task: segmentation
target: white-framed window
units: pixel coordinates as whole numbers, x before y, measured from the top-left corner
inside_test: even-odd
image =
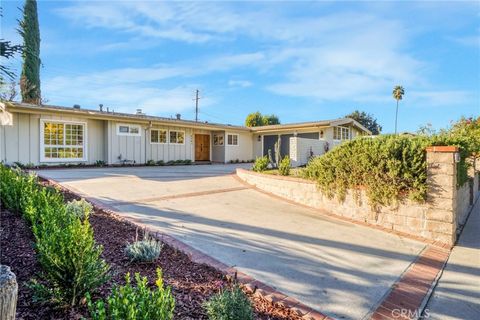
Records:
[[[40,119],[40,162],[69,162],[86,161],[87,157],[86,152],[86,123],[82,122],[67,121]]]
[[[350,128],[346,127],[334,127],[333,130],[334,130],[333,139],[336,140],[348,140],[352,137],[351,136]]]
[[[238,146],[239,144],[239,135],[237,134],[228,134],[227,137],[227,145],[232,146]]]
[[[167,130],[159,129],[151,129],[151,138],[150,143],[153,144],[166,144],[167,142]]]
[[[185,133],[184,131],[170,130],[169,133],[169,143],[172,144],[184,144],[185,142]]]
[[[222,134],[214,134],[213,137],[213,144],[216,146],[223,146],[224,144],[224,135]]]
[[[117,124],[117,135],[132,136],[141,136],[141,127],[140,125],[124,124]]]

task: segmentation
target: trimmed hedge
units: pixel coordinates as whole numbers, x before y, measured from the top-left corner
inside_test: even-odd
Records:
[[[324,155],[312,159],[301,173],[304,178],[316,180],[319,187],[328,197],[336,197],[342,201],[345,197],[348,189],[357,190],[365,188],[369,203],[373,207],[380,205],[388,205],[396,203],[399,199],[405,196],[417,202],[423,202],[426,198],[427,187],[426,182],[427,177],[426,146],[447,145],[460,147],[461,160],[457,165],[457,183],[459,187],[469,180],[468,170],[472,163],[466,159],[480,153],[478,141],[480,134],[477,129],[462,130],[458,129],[458,123],[450,130],[429,136],[408,136],[386,135],[373,138],[361,137],[344,143]],[[480,119],[473,120],[473,125],[478,125]]]
[[[87,210],[84,217],[80,217],[66,208],[65,202],[62,194],[55,189],[41,186],[38,182],[36,176],[0,165],[0,197],[5,208],[21,214],[30,225],[35,239],[35,249],[38,256],[38,260],[43,270],[39,281],[34,280],[30,283],[37,301],[73,305],[77,305],[87,292],[94,290],[108,279],[109,266],[100,257],[103,248],[94,242],[93,231],[89,223]]]

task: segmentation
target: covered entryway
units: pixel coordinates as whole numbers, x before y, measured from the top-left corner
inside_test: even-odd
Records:
[[[195,134],[195,161],[210,161],[210,135],[206,134]]]

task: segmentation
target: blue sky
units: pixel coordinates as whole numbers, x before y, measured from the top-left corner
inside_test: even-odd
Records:
[[[38,5],[41,34],[42,92],[49,104],[69,106],[79,104],[85,108],[96,108],[100,102],[116,111],[133,112],[139,108],[152,115],[171,116],[178,112],[186,119],[194,119],[194,90],[201,90],[200,120],[241,124],[249,112],[276,113],[283,123],[338,118],[356,109],[367,111],[377,117],[385,132],[393,132],[396,101],[391,96],[393,85],[402,84],[406,93],[399,110],[399,131],[414,131],[421,125],[431,123],[435,128],[443,127],[463,115],[480,115],[480,1],[401,1],[315,2],[311,1],[219,2],[39,1]],[[16,42],[22,41],[16,32],[22,1],[3,1],[2,38]],[[19,70],[20,58],[11,63]]]

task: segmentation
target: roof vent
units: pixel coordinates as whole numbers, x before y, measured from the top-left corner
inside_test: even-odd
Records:
[[[73,104],[73,108],[78,109],[82,108],[81,107],[79,104],[75,104],[74,106]]]
[[[179,120],[181,120],[181,114],[179,113],[176,114],[176,119]]]
[[[99,108],[100,112],[103,112],[103,104],[99,104]]]
[[[137,109],[136,111],[136,115],[145,115],[142,111],[142,109]]]

